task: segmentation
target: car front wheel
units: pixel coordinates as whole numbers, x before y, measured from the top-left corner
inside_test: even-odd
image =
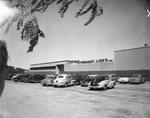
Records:
[[[74,82],[73,85],[74,86],[77,84]]]
[[[107,85],[105,85],[103,89],[106,90],[107,89]]]
[[[66,82],[65,87],[68,87],[68,84]]]

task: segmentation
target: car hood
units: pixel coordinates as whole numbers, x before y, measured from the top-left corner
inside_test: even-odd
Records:
[[[53,79],[46,79],[48,78],[41,80],[42,81],[53,81]]]
[[[102,82],[106,80],[97,80],[93,79],[95,80],[91,80],[90,84],[93,86],[97,85]]]
[[[140,80],[140,78],[138,77],[133,77],[131,78],[129,79],[134,81],[135,80]]]

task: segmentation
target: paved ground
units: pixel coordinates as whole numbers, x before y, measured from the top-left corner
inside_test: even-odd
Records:
[[[150,118],[150,82],[143,84],[138,85],[122,84],[117,84],[115,88],[104,91],[102,90],[98,90],[92,91],[85,87],[76,86],[72,86],[65,88],[42,87],[40,84],[22,83],[18,82],[6,81],[5,89],[0,102],[1,103],[1,107],[0,111],[4,118]]]

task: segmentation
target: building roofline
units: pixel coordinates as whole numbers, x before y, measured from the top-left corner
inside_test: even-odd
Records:
[[[48,62],[42,63],[30,64],[30,66],[32,66],[44,64],[48,64],[57,63],[63,62],[74,61],[72,60],[61,60],[63,61],[58,61]]]
[[[145,47],[140,47],[127,49],[119,50],[113,52],[116,52],[124,51],[137,49],[146,48],[150,48],[150,46],[143,46]]]

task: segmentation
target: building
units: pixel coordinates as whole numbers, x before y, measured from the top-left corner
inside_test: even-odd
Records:
[[[150,70],[150,46],[147,46],[143,47],[135,48],[131,49],[121,50],[115,51],[115,70]]]
[[[34,72],[35,74],[35,72],[42,73],[54,73],[59,74],[59,73],[64,71],[64,65],[68,64],[69,62],[69,60],[62,60],[64,61],[59,61],[49,62],[43,63],[31,64],[30,67],[30,72]]]
[[[143,74],[147,76],[148,75],[149,77],[150,69],[150,46],[143,46],[145,47],[134,48],[130,49],[120,50],[114,52],[115,61],[110,60],[106,59],[87,60],[83,61],[75,60],[69,60],[50,62],[45,63],[31,64],[30,67],[30,72],[38,72],[57,73],[55,74],[64,73],[98,73],[102,74],[111,73],[121,74],[130,75],[137,73],[139,73]]]

